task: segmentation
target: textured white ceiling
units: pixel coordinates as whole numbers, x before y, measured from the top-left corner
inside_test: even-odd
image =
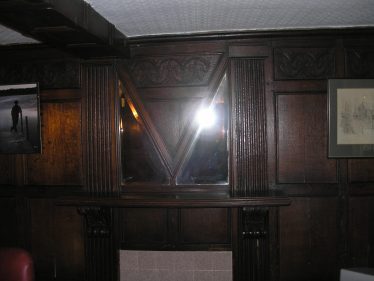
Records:
[[[23,36],[23,35],[19,33],[4,26],[0,25],[0,45],[20,44],[30,44],[39,43],[39,42],[31,38]]]
[[[186,34],[264,30],[297,29],[337,28],[352,27],[374,27],[374,0],[84,0],[118,28],[124,34],[129,37],[134,37],[154,35],[169,35]],[[38,42],[0,25],[0,45],[11,44],[38,43]]]
[[[181,34],[187,34],[211,32],[294,29],[333,28],[353,27],[374,26],[374,0],[84,0],[112,23],[128,37],[132,37],[152,35]]]

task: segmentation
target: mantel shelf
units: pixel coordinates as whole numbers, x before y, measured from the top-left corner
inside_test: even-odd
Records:
[[[218,194],[184,193],[179,194],[146,194],[124,195],[118,198],[108,197],[110,198],[79,197],[59,199],[56,202],[57,205],[68,206],[91,207],[112,207],[119,208],[142,207],[144,208],[149,207],[176,208],[180,207],[183,208],[226,208],[249,207],[269,207],[286,206],[290,204],[290,200],[287,196],[279,194],[269,194],[265,196],[242,197],[236,196],[232,196],[225,194]]]

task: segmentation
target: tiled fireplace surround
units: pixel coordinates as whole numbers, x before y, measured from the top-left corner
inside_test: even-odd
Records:
[[[120,281],[210,281],[232,281],[232,251],[136,251],[120,250]]]
[[[248,197],[229,197],[219,198],[211,196],[201,196],[192,199],[188,197],[184,198],[180,197],[170,198],[170,196],[137,197],[131,196],[118,199],[98,199],[94,198],[78,199],[73,198],[58,201],[58,205],[78,207],[78,212],[84,217],[85,255],[85,274],[88,281],[181,281],[230,281],[234,280],[266,281],[276,273],[276,253],[273,249],[270,237],[276,237],[276,224],[278,207],[290,204],[289,197],[277,194],[271,194],[266,196]],[[149,208],[147,207],[168,208],[230,208],[231,217],[232,251],[201,251],[197,249],[193,251],[152,251],[124,250],[118,238],[123,235],[118,235],[117,223],[119,211],[128,208]]]

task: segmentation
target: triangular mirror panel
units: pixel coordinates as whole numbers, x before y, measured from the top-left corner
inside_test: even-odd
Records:
[[[185,98],[181,99],[159,100],[160,99],[148,100],[145,104],[148,112],[157,129],[158,132],[162,138],[171,157],[174,158],[180,142],[191,119],[194,116],[196,109],[200,105],[202,98]]]
[[[226,74],[222,79],[212,103],[207,108],[200,108],[195,116],[192,120],[196,123],[197,131],[196,135],[189,153],[188,157],[182,166],[177,178],[177,184],[181,185],[198,184],[228,184],[228,158],[229,154],[228,147],[229,110],[228,95],[228,86]]]
[[[141,117],[128,97],[122,96],[121,99],[121,116],[120,123],[121,145],[122,175],[122,179],[125,184],[136,183],[144,183],[167,184],[169,183],[169,177],[166,168],[163,164],[157,151],[144,127]]]

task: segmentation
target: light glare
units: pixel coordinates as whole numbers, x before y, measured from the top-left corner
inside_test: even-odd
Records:
[[[210,128],[214,126],[216,122],[216,114],[213,109],[209,108],[203,108],[198,111],[196,115],[196,121],[200,127],[201,129],[205,129]]]

